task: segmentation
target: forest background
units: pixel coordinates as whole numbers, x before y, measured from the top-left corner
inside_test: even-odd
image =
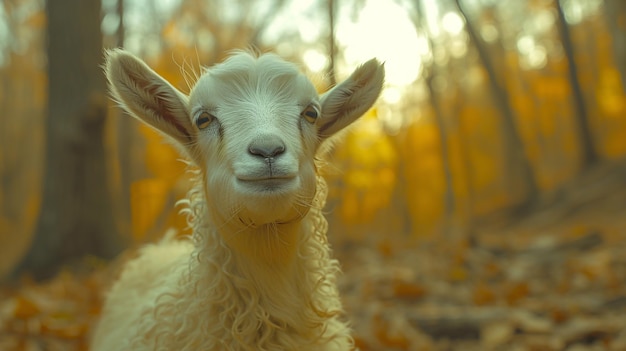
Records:
[[[357,65],[374,56],[386,62],[387,83],[378,104],[350,131],[331,154],[330,191],[327,212],[330,239],[345,267],[348,301],[407,299],[432,306],[436,279],[442,279],[450,290],[457,284],[467,286],[467,304],[519,306],[541,292],[532,269],[505,274],[503,258],[514,260],[515,255],[573,255],[571,265],[558,265],[567,277],[582,275],[584,289],[603,292],[603,302],[624,298],[626,271],[623,252],[626,200],[626,2],[620,0],[361,0],[169,1],[125,0],[81,1],[5,0],[0,6],[0,277],[11,287],[12,315],[22,303],[34,308],[38,317],[45,310],[11,283],[31,276],[37,281],[59,280],[58,272],[103,270],[118,253],[157,239],[171,226],[187,234],[186,224],[175,204],[189,188],[181,157],[153,131],[124,114],[109,101],[101,67],[104,49],[122,46],[141,57],[183,92],[202,68],[223,60],[230,50],[253,47],[262,52],[272,51],[299,64],[322,92],[344,77]],[[434,329],[422,320],[410,334],[379,310],[367,312],[367,323],[357,325],[363,347],[409,349],[436,339],[434,331],[460,336],[445,317]],[[481,319],[476,331],[468,326],[473,319],[460,326],[477,332],[471,337],[485,343],[497,332]],[[599,341],[626,342],[626,329],[607,331]],[[543,287],[552,292],[576,288],[566,277],[563,286]],[[372,274],[355,272],[363,260]],[[368,338],[367,327],[380,331]],[[425,265],[427,257],[440,261]]]

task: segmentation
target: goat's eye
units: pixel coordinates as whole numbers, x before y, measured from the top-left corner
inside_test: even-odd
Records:
[[[301,116],[304,118],[310,123],[315,123],[316,120],[319,116],[319,111],[317,107],[313,105],[309,105],[302,111]]]
[[[200,130],[204,129],[209,126],[212,121],[215,118],[210,113],[206,112],[202,112],[196,120],[196,125]]]

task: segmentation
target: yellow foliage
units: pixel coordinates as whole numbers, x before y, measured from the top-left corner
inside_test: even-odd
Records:
[[[175,227],[180,230],[185,227],[185,218],[177,214],[177,209],[172,206],[174,201],[182,194],[178,185],[185,176],[186,164],[182,161],[182,157],[174,147],[166,142],[163,136],[151,128],[142,124],[139,130],[146,140],[145,159],[146,166],[154,177],[139,180],[131,184],[131,216],[133,237],[135,241],[143,241],[151,229],[164,229],[155,227],[160,220],[160,226]]]
[[[609,67],[602,70],[600,76],[597,88],[596,89],[596,97],[599,106],[604,114],[611,117],[618,118],[623,118],[626,103],[623,95],[624,91],[622,86],[619,72],[614,67]]]
[[[468,273],[467,269],[460,265],[456,265],[452,267],[448,273],[448,279],[453,282],[459,282],[467,280],[469,274]]]
[[[358,220],[359,216],[359,200],[358,193],[353,189],[346,189],[340,194],[342,202],[339,209],[341,217],[347,222],[353,222]]]
[[[25,23],[30,27],[37,29],[42,29],[46,26],[47,20],[46,15],[44,11],[38,11],[36,12],[35,12],[29,17]]]
[[[372,219],[380,209],[389,206],[393,190],[396,184],[396,176],[397,156],[392,142],[382,129],[377,119],[375,110],[370,110],[356,126],[347,133],[345,139],[337,149],[335,156],[343,172],[343,188],[339,190],[338,196],[341,200],[339,211],[343,220],[348,223],[366,223]]]
[[[549,77],[545,76],[540,78],[535,81],[533,88],[535,94],[541,97],[547,97],[562,100],[566,100],[569,95],[571,90],[567,81],[565,75],[559,76]]]
[[[599,148],[603,155],[609,158],[620,159],[626,152],[626,140],[623,133],[626,129],[626,120],[623,118],[626,113],[626,98],[620,77],[619,71],[613,67],[606,67],[601,70],[599,76],[596,89],[595,96],[601,118],[598,124],[598,129],[602,131],[602,137],[596,140],[599,144]]]
[[[497,298],[496,294],[493,288],[486,284],[481,282],[477,284],[474,288],[472,292],[472,299],[474,304],[478,306],[488,305],[489,304],[493,304]]]
[[[162,179],[143,179],[132,183],[130,188],[131,204],[131,211],[132,231],[133,237],[136,242],[141,242],[149,231],[154,226],[158,219],[164,212],[168,197],[171,188],[169,184]]]
[[[530,292],[530,287],[527,282],[516,282],[508,284],[510,286],[506,286],[505,295],[506,302],[510,305],[516,305],[523,299],[529,296]]]
[[[140,128],[141,133],[146,139],[146,165],[149,171],[156,177],[165,181],[171,186],[184,174],[186,166],[181,160],[181,156],[176,149],[165,141],[164,137],[153,129],[141,123]]]
[[[445,189],[445,183],[440,148],[440,143],[435,123],[418,123],[408,126],[406,135],[403,141],[403,160],[406,183],[406,190],[405,195],[413,225],[415,226],[414,230],[422,229],[418,232],[426,233],[441,219],[443,212],[443,196]]]

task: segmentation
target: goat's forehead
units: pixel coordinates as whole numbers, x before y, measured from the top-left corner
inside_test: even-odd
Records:
[[[271,99],[282,102],[293,102],[304,104],[318,97],[314,85],[301,73],[294,64],[285,61],[274,55],[266,54],[257,58],[245,53],[240,53],[231,57],[222,63],[207,70],[200,78],[191,92],[191,103],[229,103],[252,99]]]

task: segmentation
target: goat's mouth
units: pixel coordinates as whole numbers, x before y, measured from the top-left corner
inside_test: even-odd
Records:
[[[295,188],[297,177],[293,176],[274,176],[272,177],[237,177],[238,184],[239,184],[247,189],[256,192],[271,193],[288,191]]]

